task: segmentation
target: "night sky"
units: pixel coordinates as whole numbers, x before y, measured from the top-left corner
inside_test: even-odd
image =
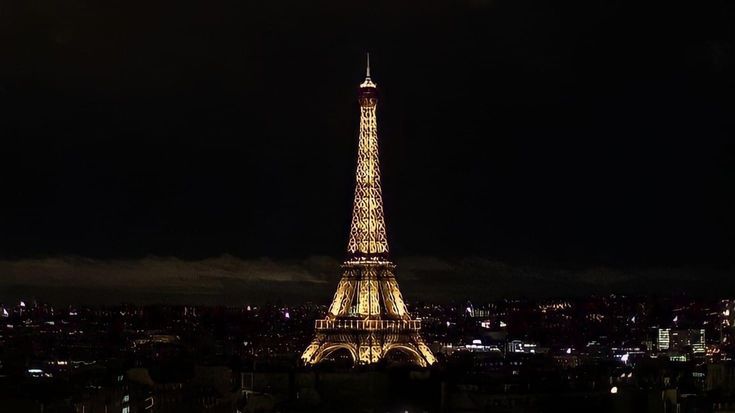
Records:
[[[537,292],[517,275],[532,273],[554,286],[562,271],[567,281],[552,294],[615,291],[632,280],[686,278],[689,286],[730,279],[734,255],[735,97],[735,4],[725,1],[689,2],[492,0],[379,2],[283,1],[211,3],[54,1],[4,3],[0,17],[0,189],[0,299],[19,293],[39,295],[50,284],[105,286],[101,280],[135,278],[154,299],[165,274],[214,274],[221,291],[220,270],[238,280],[237,297],[254,296],[257,280],[272,281],[267,288],[272,297],[331,298],[345,247],[352,200],[358,126],[357,86],[364,76],[364,51],[371,51],[373,77],[381,92],[378,116],[385,206],[393,257],[406,264],[405,293],[428,299],[457,298],[481,285],[493,285],[494,294],[531,295]],[[660,293],[678,286],[658,281],[647,285]],[[317,293],[301,293],[300,283],[315,284]],[[179,291],[196,294],[198,286],[185,284]],[[735,293],[732,282],[723,291]],[[284,279],[271,278],[284,270]]]

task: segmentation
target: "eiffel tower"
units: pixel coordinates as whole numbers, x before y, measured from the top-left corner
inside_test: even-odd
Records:
[[[355,192],[352,218],[347,249],[347,257],[342,266],[343,274],[326,317],[315,321],[315,338],[303,353],[300,359],[306,364],[317,364],[336,350],[347,349],[353,360],[353,364],[370,364],[378,362],[391,352],[401,351],[415,364],[424,367],[435,363],[435,357],[419,335],[421,321],[411,317],[407,310],[394,274],[395,266],[390,259],[383,208],[379,163],[376,113],[377,101],[376,84],[371,80],[369,54],[367,60],[366,78],[359,88],[360,122]]]

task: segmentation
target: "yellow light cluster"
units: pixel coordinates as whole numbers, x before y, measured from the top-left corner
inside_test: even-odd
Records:
[[[315,322],[316,337],[301,356],[304,364],[316,364],[337,350],[346,349],[356,364],[374,364],[391,351],[400,351],[409,355],[415,364],[423,367],[436,363],[435,357],[419,335],[420,321],[410,317],[393,273],[394,265],[388,258],[388,246],[383,207],[379,160],[376,112],[377,99],[374,89],[375,85],[370,79],[368,65],[367,78],[361,86],[360,97],[361,113],[354,204],[347,251],[350,255],[343,265],[343,276],[339,283],[326,317]]]
[[[348,247],[348,252],[352,254],[388,254],[388,247],[386,229],[383,210],[382,192],[380,177],[376,111],[376,106],[361,106],[361,115],[356,178],[355,195]]]

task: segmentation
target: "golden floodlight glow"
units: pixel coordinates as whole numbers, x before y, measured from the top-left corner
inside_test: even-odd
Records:
[[[422,367],[434,364],[437,360],[419,335],[421,321],[410,317],[401,294],[394,273],[395,266],[388,257],[389,252],[383,208],[379,160],[376,111],[377,107],[377,89],[370,77],[369,54],[366,77],[359,90],[360,122],[354,203],[347,250],[349,258],[342,264],[343,274],[325,318],[315,322],[315,338],[303,353],[300,359],[306,364],[317,364],[336,350],[347,350],[356,364],[369,364],[378,362],[390,352],[399,351],[407,354],[414,363]]]
[[[375,254],[388,254],[388,246],[383,209],[381,182],[379,167],[376,107],[373,102],[372,106],[361,106],[361,115],[354,203],[350,234],[347,251],[352,254],[370,255]]]

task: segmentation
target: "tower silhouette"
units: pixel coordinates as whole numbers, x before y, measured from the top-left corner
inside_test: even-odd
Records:
[[[325,318],[315,321],[315,338],[303,353],[300,359],[306,364],[317,364],[336,350],[347,349],[355,364],[371,364],[379,361],[392,351],[400,351],[406,354],[411,361],[422,367],[435,363],[435,358],[420,336],[421,321],[411,317],[407,310],[394,274],[395,266],[390,259],[383,208],[379,161],[376,112],[377,102],[377,89],[370,76],[370,63],[368,54],[366,77],[359,87],[360,123],[354,204],[347,249],[347,257],[342,266],[343,274]]]

